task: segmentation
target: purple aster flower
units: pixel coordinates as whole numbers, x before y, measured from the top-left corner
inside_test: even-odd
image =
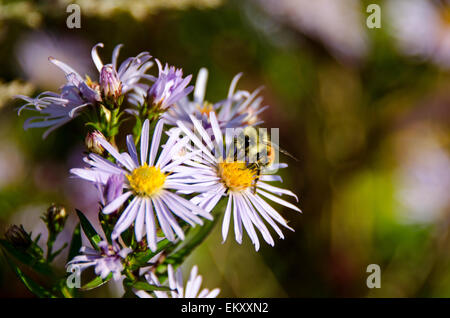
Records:
[[[198,268],[196,264],[191,270],[189,279],[184,287],[184,281],[182,275],[181,268],[178,268],[177,272],[175,273],[171,264],[168,264],[168,274],[169,288],[173,290],[170,293],[162,291],[154,291],[155,298],[216,298],[220,292],[220,289],[216,288],[210,291],[209,289],[204,289],[200,290],[202,282],[202,276],[198,274]],[[150,285],[162,286],[161,285],[157,277],[153,272],[150,272],[144,276]],[[138,297],[145,298],[150,298],[153,296],[143,290],[135,291],[135,293]]]
[[[204,140],[200,140],[183,122],[179,121],[178,126],[191,140],[197,149],[202,150],[202,156],[195,157],[191,162],[195,172],[190,173],[192,182],[200,186],[205,186],[208,190],[190,200],[208,212],[212,210],[222,197],[226,197],[228,201],[223,219],[222,228],[223,242],[227,238],[231,215],[233,213],[235,237],[238,243],[242,243],[242,224],[258,251],[260,244],[255,228],[259,230],[266,242],[273,246],[274,241],[268,229],[263,220],[264,220],[276,231],[280,238],[284,238],[283,233],[274,221],[291,230],[282,216],[265,201],[267,199],[296,211],[302,212],[298,207],[280,198],[283,194],[291,196],[298,200],[296,195],[291,191],[273,186],[265,182],[281,181],[280,177],[271,173],[279,168],[286,167],[286,164],[274,163],[258,172],[247,166],[245,162],[237,160],[226,155],[226,151],[233,149],[234,139],[226,136],[225,141],[215,114],[211,112],[210,119],[214,140],[197,119],[191,115],[191,119],[196,130]]]
[[[50,127],[44,134],[44,138],[53,130],[68,122],[80,114],[81,110],[85,107],[90,105],[94,105],[102,100],[102,94],[106,96],[113,96],[117,97],[121,94],[129,93],[128,98],[131,103],[137,103],[148,90],[148,85],[138,82],[144,78],[150,79],[145,73],[154,63],[150,61],[151,57],[146,51],[135,57],[131,57],[125,60],[117,70],[117,59],[121,45],[116,46],[114,50],[111,64],[103,65],[97,53],[97,47],[103,47],[102,42],[93,47],[91,54],[95,65],[100,73],[100,85],[90,80],[89,78],[85,79],[72,68],[66,64],[51,57],[48,59],[63,71],[68,82],[62,87],[60,94],[52,92],[45,92],[39,95],[35,98],[31,98],[26,96],[16,96],[27,102],[19,110],[19,114],[24,110],[30,110],[39,112],[40,114],[27,120],[24,126],[25,129],[38,127]]]
[[[99,47],[103,47],[103,43],[98,43],[93,48],[91,54],[95,65],[100,74],[100,85],[102,92],[111,92],[116,93],[121,85],[121,93],[124,94],[131,92],[133,101],[137,97],[144,94],[148,88],[148,85],[138,82],[142,79],[151,79],[152,77],[144,73],[154,64],[150,61],[151,55],[147,52],[143,52],[136,56],[128,58],[117,68],[117,61],[120,49],[124,45],[120,44],[115,47],[112,57],[112,63],[104,65],[103,64],[98,54],[97,49]]]
[[[106,206],[117,198],[122,194],[124,185],[125,178],[123,174],[112,174],[107,180],[105,184],[103,184],[100,182],[96,183],[96,186],[99,192],[100,202],[102,206]]]
[[[79,255],[73,258],[67,265],[69,267],[73,269],[78,269],[80,272],[91,266],[95,266],[95,273],[103,279],[105,279],[112,272],[114,280],[120,279],[123,268],[122,262],[131,251],[131,248],[121,248],[117,242],[113,242],[110,246],[107,241],[103,241],[98,244],[100,251],[96,250],[92,248],[83,246],[79,251],[84,255]]]
[[[121,195],[123,191],[124,181],[124,176],[121,174],[116,174],[110,176],[104,188],[103,196],[104,198],[104,205],[106,205],[112,202]]]
[[[173,66],[169,67],[166,63],[164,70],[159,60],[155,59],[159,69],[159,75],[157,78],[153,77],[154,82],[148,92],[149,103],[160,109],[166,110],[177,102],[182,98],[186,96],[193,90],[193,86],[186,87],[189,83],[192,77],[192,74],[183,79],[183,73],[181,69],[177,69]]]
[[[24,129],[45,127],[49,127],[43,135],[43,139],[47,137],[49,133],[63,125],[79,115],[82,108],[91,104],[82,99],[77,88],[72,85],[65,85],[62,89],[61,95],[51,92],[44,92],[40,94],[35,98],[20,95],[16,97],[26,101],[26,104],[19,108],[19,115],[24,110],[30,110],[39,112],[39,116],[34,116],[27,119],[24,124]]]
[[[149,149],[149,120],[145,120],[142,129],[139,157],[131,134],[127,136],[128,153],[120,153],[109,143],[105,139],[100,139],[100,145],[116,159],[117,163],[115,164],[95,154],[91,154],[84,160],[92,167],[88,169],[71,169],[72,174],[95,183],[106,184],[112,175],[121,174],[127,178],[124,186],[125,192],[103,208],[103,213],[108,214],[117,210],[126,203],[125,208],[115,226],[111,238],[116,239],[123,232],[134,223],[135,234],[137,241],[141,241],[146,232],[147,242],[152,251],[156,251],[157,245],[156,226],[155,215],[165,236],[171,241],[176,241],[175,233],[180,239],[184,239],[184,234],[175,217],[180,218],[192,226],[203,223],[199,216],[211,219],[211,215],[194,204],[170,190],[176,190],[201,192],[203,187],[197,187],[190,182],[186,183],[186,168],[183,163],[200,152],[188,153],[181,158],[175,158],[176,154],[189,142],[187,137],[180,139],[178,129],[178,135],[174,129],[158,157],[157,155],[163,128],[163,121],[161,120],[157,123],[151,144]],[[187,172],[193,173],[190,167]],[[133,198],[128,204],[129,198]]]
[[[208,76],[208,71],[205,67],[199,71],[195,85],[193,100],[190,100],[186,97],[182,98],[162,116],[171,125],[175,125],[178,120],[182,121],[186,125],[191,128],[193,127],[190,117],[192,114],[197,119],[202,121],[205,127],[210,127],[209,116],[211,112],[215,113],[222,131],[227,128],[234,128],[250,126],[256,126],[262,122],[258,116],[269,106],[262,106],[262,97],[257,97],[261,89],[257,89],[252,93],[241,90],[235,91],[238,81],[242,75],[242,73],[237,74],[233,79],[230,86],[227,98],[218,102],[213,104],[205,100],[206,85]]]

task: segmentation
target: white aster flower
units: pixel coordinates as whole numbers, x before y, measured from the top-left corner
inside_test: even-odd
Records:
[[[265,110],[268,106],[261,106],[262,101],[262,97],[258,96],[260,88],[251,93],[247,91],[241,90],[236,91],[237,83],[243,73],[237,74],[233,79],[230,86],[227,98],[218,102],[213,104],[205,100],[206,86],[208,76],[208,72],[206,68],[201,68],[197,77],[194,92],[194,96],[192,101],[185,97],[172,106],[163,116],[167,123],[174,126],[178,120],[183,121],[188,127],[193,128],[190,117],[192,114],[196,118],[203,121],[204,125],[209,125],[209,113],[215,112],[221,129],[230,128],[244,127],[248,125],[255,125],[263,123],[258,117],[261,112]]]
[[[129,248],[123,248],[122,250],[117,242],[113,242],[110,246],[107,241],[103,241],[98,244],[100,250],[96,250],[92,248],[83,246],[79,251],[84,255],[79,255],[73,258],[66,266],[72,269],[78,269],[80,272],[91,266],[95,266],[95,273],[103,279],[105,279],[112,272],[114,280],[120,279],[123,268],[122,262],[132,250]]]
[[[88,169],[72,169],[71,172],[77,176],[95,183],[106,185],[112,175],[123,174],[126,180],[124,186],[125,192],[104,207],[103,213],[107,214],[117,211],[127,200],[131,198],[114,227],[112,238],[116,239],[123,232],[134,223],[135,237],[140,242],[146,233],[148,246],[154,252],[157,248],[157,243],[155,215],[164,234],[170,241],[175,241],[175,233],[180,239],[184,239],[184,234],[175,217],[176,216],[193,226],[203,223],[198,215],[209,219],[213,218],[209,214],[194,204],[169,190],[186,190],[201,192],[201,188],[186,182],[186,172],[192,173],[192,169],[183,166],[183,162],[199,153],[190,153],[181,159],[173,160],[173,156],[188,142],[187,136],[181,141],[178,134],[172,133],[159,156],[157,155],[163,128],[163,121],[161,120],[157,123],[149,152],[149,120],[145,120],[141,133],[140,154],[139,158],[131,135],[127,136],[128,153],[120,153],[109,143],[104,139],[98,139],[101,146],[117,160],[117,165],[95,154],[91,154],[84,160],[92,167]]]
[[[220,289],[216,288],[210,291],[209,289],[204,289],[200,290],[202,282],[202,276],[198,274],[198,268],[196,265],[192,268],[189,279],[184,287],[184,283],[180,267],[175,274],[171,263],[168,266],[168,272],[169,288],[173,291],[169,292],[159,291],[154,291],[154,296],[157,298],[216,298],[220,292]],[[145,277],[150,285],[162,286],[161,285],[157,277],[153,272],[149,272]],[[152,298],[153,296],[146,292],[141,290],[135,292],[138,297],[145,298]]]
[[[228,201],[224,216],[222,227],[223,241],[227,238],[231,215],[233,213],[235,236],[237,242],[242,243],[242,224],[258,251],[260,244],[255,228],[259,230],[266,242],[273,246],[274,242],[270,233],[263,221],[264,220],[277,232],[280,238],[284,238],[283,233],[274,221],[291,230],[282,216],[263,199],[263,197],[294,210],[301,212],[299,208],[279,197],[283,194],[293,196],[298,200],[295,194],[288,190],[273,186],[265,182],[281,181],[280,176],[268,174],[269,170],[262,170],[258,179],[256,171],[248,166],[244,161],[235,160],[226,155],[224,149],[228,152],[233,141],[226,136],[225,146],[223,140],[223,135],[221,131],[215,114],[211,112],[210,117],[214,141],[198,120],[191,116],[192,123],[202,139],[201,141],[183,122],[179,121],[178,124],[181,129],[191,140],[196,147],[202,150],[202,158],[195,158],[187,162],[186,165],[191,165],[195,171],[190,178],[199,185],[203,185],[209,191],[194,197],[191,201],[207,211],[211,211],[223,196],[227,197]],[[288,165],[275,163],[270,166],[272,170],[287,166]]]

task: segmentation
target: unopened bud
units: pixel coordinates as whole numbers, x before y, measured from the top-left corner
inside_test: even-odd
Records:
[[[122,93],[122,84],[115,69],[111,64],[108,64],[103,66],[101,70],[100,77],[100,86],[101,92],[106,98],[113,99],[117,99]]]
[[[26,232],[22,225],[19,226],[15,225],[11,225],[7,230],[5,234],[5,236],[6,240],[10,243],[16,248],[22,249],[24,250],[31,246],[32,242],[30,235]]]
[[[52,204],[47,210],[47,211],[42,218],[42,219],[45,223],[46,224],[50,234],[52,234],[56,235],[62,231],[66,222],[68,215],[64,207],[60,205]]]
[[[85,144],[89,152],[95,153],[101,155],[103,154],[104,150],[104,149],[99,142],[100,137],[101,138],[105,139],[104,135],[101,132],[97,131],[92,131],[94,132],[89,132],[86,136],[85,140]]]

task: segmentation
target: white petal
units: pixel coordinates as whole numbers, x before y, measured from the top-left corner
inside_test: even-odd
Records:
[[[141,199],[137,197],[135,197],[123,212],[116,224],[113,231],[112,236],[113,239],[117,239],[123,231],[124,231],[132,224],[136,217],[136,215],[141,205],[140,203]]]
[[[160,141],[164,122],[163,120],[159,120],[155,128],[152,141],[151,148],[150,152],[149,165],[152,166],[155,160],[156,155],[159,148]]]
[[[236,241],[240,244],[242,243],[242,224],[241,219],[236,201],[235,195],[231,194],[230,193],[230,198],[233,199],[233,215],[234,225],[235,237]]]
[[[139,243],[141,241],[144,234],[145,228],[145,216],[146,212],[144,199],[140,202],[141,206],[138,210],[135,223],[135,233],[136,239]]]
[[[102,211],[104,214],[108,214],[113,212],[117,210],[130,196],[133,193],[130,191],[128,191],[115,199],[105,207],[104,208]]]
[[[91,56],[94,63],[100,73],[103,66],[103,64],[98,54],[97,49],[99,47],[104,47],[103,43],[98,43],[92,48],[91,52]]]
[[[147,161],[148,152],[149,136],[149,121],[150,120],[146,119],[143,125],[141,135],[141,147],[140,151],[141,157],[141,165],[144,165]]]
[[[154,211],[153,213],[152,203],[150,199],[146,198],[145,201],[145,219],[146,227],[147,241],[148,245],[153,252],[157,250],[157,246],[156,227],[154,217]]]
[[[139,166],[139,164],[136,147],[135,148],[134,141],[132,135],[127,135],[127,137],[126,139],[128,151],[135,164],[135,166]]]
[[[280,195],[285,194],[291,196],[293,196],[297,201],[298,203],[298,199],[297,195],[290,191],[291,190],[284,189],[267,184],[263,182],[258,182],[258,187],[262,188],[273,193]]]
[[[194,101],[200,104],[204,102],[206,87],[206,85],[208,77],[208,70],[205,68],[201,68],[197,76],[194,93]]]
[[[134,169],[133,168],[122,156],[109,142],[102,138],[99,138],[97,139],[101,146],[107,150],[114,158],[129,170],[131,171]]]
[[[257,191],[257,193],[259,193],[271,200],[279,204],[300,212],[302,211],[299,208],[292,204],[284,200],[273,195],[258,188]]]
[[[222,226],[222,236],[223,240],[222,242],[223,244],[226,240],[228,233],[230,221],[231,212],[232,202],[232,198],[229,198],[227,204],[227,205],[224,216]]]

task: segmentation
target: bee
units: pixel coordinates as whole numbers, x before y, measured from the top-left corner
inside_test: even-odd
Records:
[[[246,169],[252,169],[255,173],[255,178],[252,187],[252,192],[256,194],[256,187],[263,170],[270,167],[274,163],[277,158],[277,152],[280,152],[297,161],[298,159],[271,141],[266,131],[262,134],[258,136],[256,130],[252,127],[248,127],[244,129],[243,138],[238,138],[236,144],[238,151],[241,151],[241,154],[244,154]],[[238,160],[236,156],[234,160]]]

